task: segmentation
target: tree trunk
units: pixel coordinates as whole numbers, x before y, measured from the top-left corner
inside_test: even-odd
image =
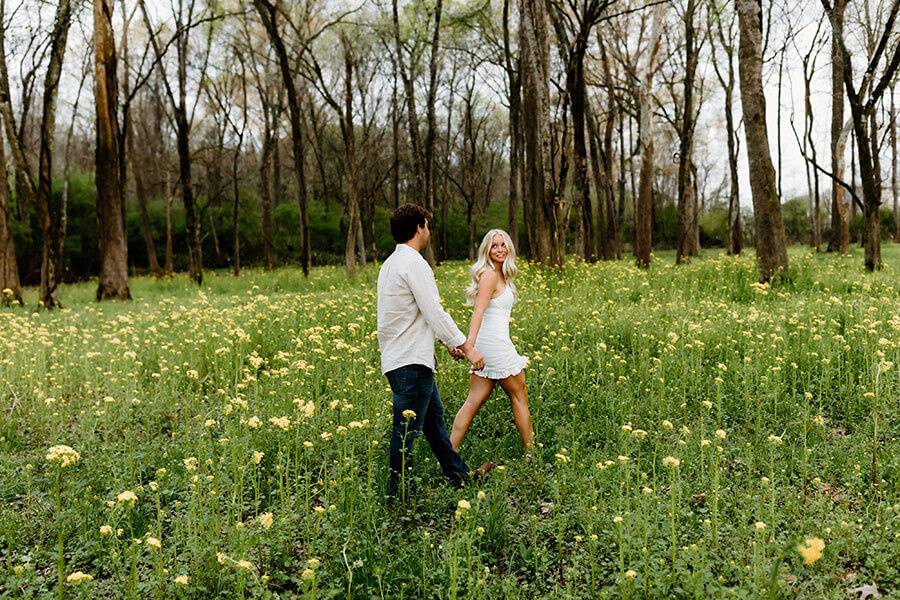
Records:
[[[596,191],[597,205],[596,235],[594,241],[595,246],[592,250],[593,254],[607,260],[606,250],[609,246],[608,233],[608,227],[611,220],[614,224],[616,219],[615,214],[611,214],[606,199],[608,188],[606,178],[608,174],[604,173],[605,166],[601,157],[599,135],[595,118],[588,103],[588,114],[586,118],[588,129],[588,141],[591,173]],[[608,114],[607,119],[611,118],[613,114]]]
[[[833,29],[831,44],[831,83],[832,87],[831,94],[832,104],[831,109],[831,165],[834,178],[844,180],[844,160],[846,136],[841,134],[844,129],[844,64],[839,35],[843,24],[845,7],[847,0],[835,0],[831,17]],[[849,211],[850,207],[844,188],[832,181],[831,239],[828,246],[828,251],[839,251],[841,255],[848,255],[850,251]]]
[[[148,193],[142,167],[139,163],[134,144],[134,137],[132,132],[125,136],[128,149],[128,157],[134,178],[140,216],[142,232],[151,271],[157,278],[163,274],[158,260],[148,209]]]
[[[583,260],[595,261],[593,233],[594,235],[593,219],[588,172],[587,146],[585,138],[586,88],[585,83],[584,62],[587,40],[575,39],[574,45],[569,56],[570,63],[567,69],[566,80],[567,90],[570,96],[573,125],[574,196],[573,208],[576,222],[576,254]]]
[[[0,182],[0,288],[2,295],[0,302],[6,304],[13,300],[22,305],[23,300],[10,222],[9,199],[9,189],[7,183],[7,178],[5,148],[2,132],[2,126],[0,126],[0,174],[2,178]]]
[[[96,140],[95,163],[101,268],[96,296],[97,301],[131,299],[128,283],[127,250],[122,209],[122,196],[120,170],[117,69],[117,59],[112,24],[112,0],[93,0],[95,75]]]
[[[57,93],[71,19],[72,8],[70,0],[59,0],[49,46],[49,59],[44,79],[38,174],[35,178],[27,159],[22,132],[18,131],[12,110],[10,86],[6,62],[5,30],[0,30],[0,111],[16,169],[17,205],[26,200],[35,206],[42,239],[40,303],[45,308],[59,307],[58,287],[61,281],[62,271],[61,249],[63,240],[61,207],[51,194],[52,156],[55,134]],[[5,2],[0,0],[0,15],[5,14]]]
[[[413,84],[413,64],[407,65],[403,53],[403,47],[400,36],[399,14],[397,0],[392,0],[393,29],[397,62],[404,88],[407,112],[407,124],[410,141],[410,162],[413,170],[414,188],[411,196],[418,201],[424,203],[423,193],[424,189],[422,157],[420,146],[418,119],[415,102],[415,92]]]
[[[233,236],[232,243],[233,265],[233,274],[239,277],[241,269],[240,244],[240,231],[239,210],[240,206],[238,172],[238,163],[240,152],[240,143],[238,148],[235,152],[232,168],[233,199],[232,222]]]
[[[397,68],[395,63],[392,72],[391,122],[392,128],[392,155],[391,187],[390,185],[392,209],[397,209],[400,204],[400,191],[399,178],[400,160],[399,137],[399,126],[400,122],[399,111],[399,103],[397,95]]]
[[[546,8],[543,0],[520,0],[520,51],[522,59],[525,168],[527,182],[524,191],[533,213],[533,219],[531,223],[533,246],[532,258],[549,265],[559,258],[558,247],[558,229],[555,217],[556,191],[553,184],[550,120],[549,73],[549,51]]]
[[[284,182],[281,155],[281,150],[282,146],[280,136],[280,128],[277,124],[274,131],[272,165],[273,187],[273,202],[276,207],[280,205],[286,195],[286,190]]]
[[[165,204],[165,245],[164,268],[165,274],[170,275],[174,272],[174,250],[173,237],[172,208],[174,193],[170,181],[169,170],[166,169],[164,194]]]
[[[519,243],[519,224],[518,217],[520,193],[521,115],[521,75],[518,68],[518,62],[512,55],[510,41],[509,15],[510,9],[510,0],[503,0],[503,32],[505,65],[509,88],[509,129],[510,143],[509,166],[508,232],[514,244],[518,249]]]
[[[851,127],[851,167],[850,186],[853,190],[857,190],[856,179],[856,147],[857,149],[856,134]],[[856,243],[859,238],[857,231],[856,222],[857,204],[851,200],[849,202],[849,223],[850,235],[849,242]]]
[[[686,66],[683,84],[684,94],[682,121],[679,131],[678,190],[678,207],[679,225],[677,233],[676,263],[684,263],[689,257],[699,253],[695,241],[696,207],[697,199],[693,191],[690,168],[692,161],[694,129],[694,83],[698,59],[698,50],[695,44],[694,16],[697,6],[696,0],[688,0],[684,16],[685,30],[685,60]]]
[[[664,5],[658,5],[655,10],[647,61],[639,94],[641,167],[638,194],[635,210],[635,254],[638,267],[649,267],[652,249],[653,199],[653,180],[655,173],[654,165],[653,108],[652,86],[659,50],[664,12]]]
[[[606,244],[603,250],[603,255],[606,260],[612,260],[620,258],[620,252],[618,242],[618,226],[621,219],[619,215],[624,213],[624,207],[621,202],[617,211],[613,183],[614,176],[613,153],[613,134],[616,115],[616,103],[614,97],[610,97],[609,101],[608,116],[605,129],[601,154],[605,174],[604,191],[603,197],[606,203],[606,212],[610,217],[606,223]]]
[[[203,275],[201,235],[200,223],[197,218],[193,187],[191,161],[189,143],[190,128],[186,115],[176,116],[177,148],[179,163],[179,171],[182,200],[185,210],[188,251],[188,266],[190,278],[198,285],[202,285]]]
[[[471,198],[466,198],[466,212],[467,220],[468,242],[468,255],[469,261],[475,261],[477,252],[476,227],[474,216],[474,210],[475,200]]]
[[[62,213],[58,201],[53,198],[51,187],[52,183],[52,158],[55,133],[56,105],[60,76],[66,48],[72,9],[70,0],[60,0],[57,10],[55,23],[51,41],[50,60],[45,78],[43,102],[37,199],[39,221],[42,229],[43,245],[40,296],[42,305],[47,308],[60,306],[58,288],[62,278]]]
[[[172,112],[175,125],[176,143],[179,165],[179,175],[182,199],[185,210],[187,236],[189,277],[202,286],[203,271],[200,221],[197,219],[192,177],[190,143],[191,123],[187,113],[187,102],[186,97],[188,52],[187,31],[180,30],[175,40],[177,58],[178,100],[161,65],[159,67],[160,77],[164,85]],[[144,0],[138,0],[148,31],[154,32]],[[157,60],[161,60],[163,51],[155,35],[149,35]]]
[[[270,176],[273,148],[273,138],[267,125],[264,132],[259,172],[259,193],[261,208],[261,223],[264,259],[265,268],[270,269],[274,266],[272,231],[272,193]]]
[[[426,100],[426,122],[427,126],[425,139],[423,168],[425,208],[435,215],[435,173],[434,162],[436,131],[435,100],[438,81],[438,58],[441,22],[443,10],[443,0],[436,0],[434,10],[434,30],[432,34],[429,67],[429,81]],[[435,250],[436,244],[430,244],[424,249],[425,257],[432,266],[436,264]]]
[[[353,92],[352,81],[354,64],[352,51],[348,40],[342,37],[342,44],[344,52],[345,82],[344,99],[344,114],[339,116],[342,120],[341,130],[344,140],[347,198],[348,230],[345,251],[345,264],[349,275],[355,274],[355,266],[356,246],[359,246],[361,260],[365,262],[365,250],[361,226],[357,178],[357,163],[355,145],[355,136],[353,118]]]
[[[739,70],[741,94],[751,187],[756,224],[757,250],[757,259],[760,281],[767,282],[779,277],[788,267],[785,235],[779,199],[775,185],[775,174],[770,155],[765,110],[765,98],[762,83],[762,0],[737,0],[740,33],[739,54]]]
[[[301,122],[302,116],[290,61],[277,24],[277,8],[270,0],[253,0],[267,31],[270,41],[276,50],[283,82],[287,94],[293,151],[293,158],[297,179],[297,198],[300,215],[301,239],[302,248],[301,261],[304,276],[308,277],[311,264],[311,249],[310,245],[307,189],[305,175],[305,149]]]
[[[442,193],[438,202],[440,216],[438,220],[439,254],[439,260],[447,260],[449,256],[448,216],[450,200],[449,187],[449,176],[451,157],[451,143],[454,107],[454,100],[456,95],[457,67],[455,61],[449,83],[447,111],[447,121],[445,135],[443,171],[444,175],[442,179]],[[510,169],[514,168],[511,163]]]
[[[207,214],[209,222],[210,233],[213,243],[213,249],[215,257],[215,261],[216,265],[220,265],[222,262],[222,255],[216,225],[212,209]]]
[[[890,133],[891,155],[891,187],[893,203],[894,231],[893,239],[895,243],[900,243],[900,204],[898,204],[898,195],[900,195],[900,178],[898,178],[897,141],[897,114],[895,106],[895,97],[894,90],[892,87],[891,91],[890,114]]]
[[[737,133],[735,125],[733,110],[734,73],[733,62],[729,53],[729,77],[728,84],[725,88],[725,100],[727,144],[729,161],[730,190],[729,197],[729,207],[728,211],[729,225],[728,253],[732,255],[739,255],[743,249],[738,171],[738,156],[736,140]]]
[[[875,114],[873,109],[870,123],[857,105],[851,102],[851,110],[853,118],[853,125],[856,135],[856,144],[859,161],[860,176],[863,192],[863,209],[864,225],[863,229],[864,265],[867,271],[882,269],[879,210],[881,203],[881,171],[878,150],[879,134],[875,121]]]

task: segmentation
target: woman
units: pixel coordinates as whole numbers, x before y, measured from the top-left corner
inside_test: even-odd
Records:
[[[504,230],[494,229],[486,234],[479,248],[476,262],[470,269],[472,281],[466,292],[468,305],[474,306],[467,342],[473,342],[484,358],[484,369],[471,371],[468,398],[455,416],[450,437],[454,449],[458,450],[473,419],[490,395],[498,382],[511,401],[514,419],[527,454],[533,443],[532,421],[528,406],[524,370],[528,360],[516,352],[509,335],[509,320],[516,293],[513,281],[517,271],[515,263],[515,250],[510,236]]]

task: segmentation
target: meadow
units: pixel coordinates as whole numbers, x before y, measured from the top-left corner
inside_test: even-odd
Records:
[[[472,466],[489,459],[500,465],[486,481],[457,490],[446,485],[425,442],[416,443],[415,498],[393,509],[384,502],[391,393],[379,369],[375,322],[375,268],[349,279],[339,267],[317,267],[306,281],[298,269],[209,273],[200,291],[184,277],[132,279],[132,304],[93,304],[94,283],[67,286],[61,294],[66,310],[37,313],[34,289],[27,292],[28,307],[0,308],[0,598],[758,598],[853,598],[875,586],[884,597],[900,596],[900,248],[887,245],[883,272],[864,274],[860,260],[792,249],[790,278],[782,286],[758,286],[753,256],[729,257],[711,250],[687,266],[676,267],[667,252],[656,256],[649,272],[626,262],[569,265],[560,273],[522,264],[511,330],[519,351],[530,358],[527,377],[538,448],[526,464],[505,395],[497,391],[477,418],[460,452]],[[464,330],[469,320],[463,297],[468,265],[456,261],[436,269],[444,304]],[[438,380],[449,422],[466,395],[468,370],[441,352]]]

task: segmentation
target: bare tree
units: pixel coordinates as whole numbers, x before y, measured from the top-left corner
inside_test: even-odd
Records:
[[[503,30],[504,66],[508,82],[509,108],[509,134],[510,140],[509,161],[509,173],[508,232],[517,248],[519,244],[519,224],[518,217],[519,205],[522,192],[522,178],[523,146],[521,121],[522,85],[520,58],[513,52],[510,31],[510,8],[511,0],[503,0],[502,23]]]
[[[878,36],[862,79],[858,86],[854,81],[852,60],[844,39],[843,24],[840,19],[834,19],[834,10],[829,0],[821,0],[829,19],[843,59],[843,81],[848,100],[850,105],[863,193],[865,262],[865,270],[872,271],[882,268],[879,209],[882,203],[879,131],[876,109],[880,100],[900,67],[900,39],[894,29],[900,5],[900,0],[893,0],[887,13],[882,34]],[[875,77],[883,57],[886,61],[880,76]]]
[[[482,109],[479,114],[479,101],[476,89],[475,69],[471,69],[462,99],[463,105],[462,139],[460,145],[459,174],[455,176],[451,171],[447,173],[448,177],[461,194],[465,203],[468,232],[468,248],[470,260],[475,260],[478,241],[476,236],[477,218],[484,210],[491,197],[495,179],[497,161],[503,141],[501,135],[491,129],[491,115],[487,109]]]
[[[342,101],[330,93],[331,85],[325,79],[322,69],[313,53],[308,53],[314,76],[312,80],[325,101],[334,111],[339,121],[344,148],[346,196],[346,204],[348,219],[348,229],[345,247],[345,265],[350,276],[355,273],[357,252],[358,248],[360,261],[365,265],[365,252],[361,221],[358,182],[358,165],[356,153],[356,137],[354,123],[354,110],[353,106],[354,90],[353,79],[356,66],[356,61],[352,44],[346,32],[341,32],[340,40],[343,56],[343,97]]]
[[[802,153],[805,157],[809,152],[813,165],[817,159],[817,149],[813,138],[814,114],[812,107],[812,82],[815,72],[818,56],[824,45],[825,39],[820,36],[824,19],[820,19],[807,52],[801,55],[801,62],[803,70],[804,88],[804,133],[801,145]],[[810,244],[818,252],[821,246],[820,194],[819,190],[819,172],[807,162],[806,167],[806,173],[808,192],[808,205],[810,225]],[[796,39],[792,39],[796,50],[800,53],[796,46]],[[790,122],[793,128],[793,117]]]
[[[665,5],[660,4],[655,9],[653,18],[652,31],[646,51],[647,59],[643,71],[639,94],[641,167],[639,189],[635,213],[635,253],[638,266],[649,267],[652,248],[652,223],[653,189],[655,154],[653,126],[653,79],[657,69],[657,61],[659,53]]]
[[[191,132],[199,99],[199,94],[192,107],[188,103],[188,57],[191,53],[190,34],[201,23],[217,17],[212,15],[205,18],[198,14],[196,0],[179,1],[173,11],[175,22],[175,30],[170,41],[164,45],[160,40],[160,32],[154,29],[144,0],[138,0],[154,53],[159,66],[159,74],[175,122],[176,144],[179,163],[179,181],[186,219],[188,238],[188,253],[189,275],[198,285],[202,285],[203,269],[200,221],[198,217],[194,189],[190,143]],[[176,48],[176,85],[173,86],[162,62],[164,54],[172,44]],[[200,55],[201,78],[207,67],[212,41],[212,31],[210,30]]]
[[[120,172],[117,65],[117,59],[112,22],[113,0],[93,0],[95,74],[94,89],[96,120],[96,156],[95,160],[98,216],[100,227],[100,246],[101,268],[96,296],[97,301],[106,300],[130,300],[131,296],[128,284],[127,247],[125,235]]]
[[[897,142],[897,113],[895,105],[895,90],[893,85],[891,89],[890,112],[890,134],[891,156],[892,167],[891,168],[891,188],[893,201],[894,235],[893,239],[895,243],[900,243],[900,203],[898,203],[898,196],[900,196],[900,175],[898,175],[898,162],[897,157],[898,153]]]
[[[847,0],[835,0],[830,19],[832,23],[831,52],[831,99],[832,103],[831,118],[831,172],[837,180],[844,180],[843,162],[846,136],[841,137],[844,126],[844,107],[845,99],[843,86],[844,70],[844,62],[837,31],[842,30]],[[850,235],[849,230],[849,204],[845,196],[845,189],[834,181],[832,185],[831,234],[827,251],[838,251],[843,255],[849,254]]]
[[[60,77],[66,49],[73,8],[71,0],[59,0],[56,10],[53,28],[50,35],[49,58],[44,78],[40,135],[39,165],[36,177],[28,161],[22,131],[18,130],[12,109],[9,78],[6,62],[5,25],[0,26],[0,107],[16,170],[17,189],[35,206],[43,240],[42,246],[40,304],[47,309],[60,306],[59,291],[62,276],[61,237],[61,212],[58,200],[54,199],[51,189],[53,150],[56,127],[56,107]],[[5,0],[0,0],[0,17],[5,16]],[[23,114],[22,125],[26,122]]]
[[[546,7],[542,0],[520,0],[520,20],[519,43],[522,66],[525,167],[526,179],[525,196],[532,209],[534,218],[530,224],[534,243],[533,258],[550,265],[562,266],[565,256],[565,240],[560,238],[563,209],[563,199],[555,184],[550,115],[551,110],[549,86],[550,74],[548,27]]]
[[[775,174],[770,155],[765,109],[765,99],[762,82],[762,0],[737,0],[740,33],[739,56],[739,70],[745,133],[749,163],[750,179],[756,225],[756,248],[760,282],[769,282],[786,270],[788,266],[785,235],[779,198],[775,185]]]
[[[743,245],[738,168],[739,137],[734,115],[734,91],[736,80],[734,63],[737,34],[736,11],[733,7],[724,15],[724,7],[720,7],[717,0],[711,0],[709,15],[708,33],[712,39],[710,45],[712,53],[712,63],[718,79],[724,91],[727,144],[729,169],[729,193],[728,216],[729,227],[727,244],[728,254],[737,255],[741,253]],[[725,54],[725,69],[721,69],[717,60],[715,39]]]
[[[163,272],[158,260],[148,209],[149,201],[149,193],[147,179],[145,172],[145,166],[141,164],[137,154],[138,150],[134,140],[135,134],[130,110],[123,110],[122,119],[122,130],[119,135],[124,141],[127,159],[126,164],[130,166],[134,179],[142,232],[150,270],[157,277],[161,276]],[[124,17],[124,24],[119,48],[123,65],[122,94],[127,104],[134,95],[131,86],[131,63],[128,43],[130,36],[130,24],[134,13],[126,11],[125,0],[121,0],[122,10]],[[123,176],[122,193],[125,193],[125,179]]]
[[[585,136],[587,104],[585,73],[585,59],[592,29],[602,18],[612,0],[587,0],[581,4],[559,0],[548,0],[551,19],[556,35],[560,56],[565,68],[565,87],[571,106],[573,133],[573,152],[575,193],[573,205],[576,224],[576,254],[584,260],[594,259],[593,218],[588,171],[587,145]]]
[[[3,291],[4,301],[8,300],[4,291],[8,290],[15,301],[22,303],[22,293],[10,221],[8,180],[6,164],[5,143],[0,133],[0,175],[2,179],[0,183],[0,287]],[[0,114],[0,123],[2,123],[3,116]]]
[[[302,115],[297,88],[293,73],[294,69],[287,50],[278,22],[279,12],[275,2],[271,0],[252,0],[259,14],[276,54],[281,73],[283,85],[287,95],[288,111],[291,128],[294,166],[297,179],[297,197],[300,215],[301,235],[301,263],[304,276],[308,276],[311,263],[311,245],[309,237],[309,227],[308,202],[305,169],[305,143],[302,126]],[[306,44],[309,40],[299,40],[299,44]]]
[[[683,84],[683,105],[681,111],[681,119],[677,126],[679,138],[678,171],[678,208],[679,222],[677,238],[676,263],[684,262],[689,257],[699,253],[698,226],[698,202],[691,176],[696,118],[694,101],[696,73],[703,37],[697,34],[695,22],[696,14],[700,6],[699,0],[687,0],[683,16],[685,53],[684,54],[685,66]]]

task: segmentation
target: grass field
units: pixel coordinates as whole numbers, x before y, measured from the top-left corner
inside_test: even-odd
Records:
[[[375,268],[349,281],[339,268],[317,268],[306,282],[298,270],[248,271],[239,278],[210,272],[200,292],[181,276],[169,280],[133,279],[131,304],[96,305],[91,282],[63,289],[66,310],[48,313],[19,308],[0,308],[0,597],[137,598],[441,598],[754,597],[847,598],[853,588],[874,584],[884,596],[900,596],[900,245],[887,245],[883,272],[866,275],[858,255],[848,259],[793,249],[790,282],[775,288],[756,286],[753,255],[733,259],[712,251],[682,268],[662,253],[647,272],[620,263],[567,266],[563,273],[522,266],[512,332],[519,351],[531,358],[527,376],[538,450],[526,465],[507,401],[498,391],[477,417],[461,452],[470,465],[490,459],[502,465],[486,482],[457,491],[446,485],[426,443],[416,445],[417,497],[397,510],[384,506],[391,393],[379,370],[375,324]],[[446,307],[465,330],[469,319],[463,300],[467,264],[451,263],[436,271]],[[467,370],[442,353],[438,379],[449,422],[466,395]]]

